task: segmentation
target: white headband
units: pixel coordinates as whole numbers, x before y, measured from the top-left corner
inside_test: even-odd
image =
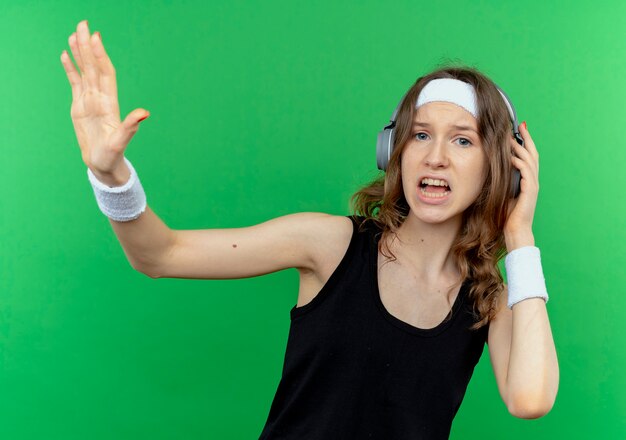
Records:
[[[473,86],[465,82],[456,79],[446,78],[433,79],[425,85],[421,91],[416,104],[416,109],[429,102],[440,101],[453,103],[465,109],[477,119],[478,115],[475,92]]]

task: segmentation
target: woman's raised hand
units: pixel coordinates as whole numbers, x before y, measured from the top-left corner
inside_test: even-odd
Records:
[[[80,72],[78,72],[67,52],[63,51],[61,60],[71,86],[72,94],[71,116],[84,162],[98,178],[108,183],[113,182],[121,185],[127,180],[130,174],[123,159],[125,150],[129,142],[138,129],[139,123],[149,116],[149,112],[140,108],[133,110],[122,122],[120,118],[115,69],[103,46],[99,32],[90,35],[87,20],[78,23],[76,31],[69,36],[69,44],[73,57]]]

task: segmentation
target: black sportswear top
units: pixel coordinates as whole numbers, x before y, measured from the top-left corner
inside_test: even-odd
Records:
[[[475,366],[482,354],[487,335],[488,325],[474,331],[468,328],[475,322],[468,297],[469,281],[464,282],[452,307],[451,318],[430,329],[417,328],[391,315],[383,305],[378,291],[377,268],[379,230],[370,221],[361,233],[356,225],[364,219],[349,217],[353,222],[353,234],[345,255],[320,292],[308,304],[290,309],[291,321],[282,375],[260,440],[304,440],[371,439],[397,440],[448,439],[452,421],[461,403]]]

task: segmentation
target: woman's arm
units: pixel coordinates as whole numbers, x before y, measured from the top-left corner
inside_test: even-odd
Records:
[[[313,212],[305,212],[281,216],[256,225],[238,228],[185,230],[170,230],[167,242],[162,243],[162,247],[145,256],[141,265],[135,268],[153,278],[226,279],[247,278],[266,274],[289,268],[317,273],[324,261],[338,244],[343,244],[346,233],[351,231],[351,224],[345,217]],[[137,231],[149,238],[149,231],[157,225],[155,214],[148,210],[138,218]],[[135,240],[136,235],[125,225],[112,221],[118,237],[123,246]],[[134,247],[135,251],[139,249],[149,250],[145,243],[142,247]],[[154,238],[166,237],[155,233]],[[145,220],[145,227],[141,222]]]
[[[242,228],[194,230],[172,230],[147,206],[145,211],[131,221],[109,220],[132,267],[150,277],[205,278],[210,279],[251,277],[291,267],[314,271],[334,242],[346,232],[346,218],[317,213],[303,213],[284,216],[253,226]],[[99,32],[91,34],[86,21],[80,21],[68,41],[76,66],[64,50],[60,58],[72,91],[71,116],[84,163],[100,182],[111,187],[119,187],[128,182],[131,174],[124,160],[124,153],[140,124],[149,114],[145,109],[137,108],[121,121],[115,69],[104,47]]]
[[[521,418],[538,418],[549,412],[555,402],[559,381],[559,367],[545,302],[543,298],[527,298],[508,308],[508,292],[506,288],[499,302],[500,306],[495,319],[491,322],[488,337],[489,352],[500,393],[511,414]],[[512,201],[504,231],[504,235],[508,252],[527,246],[534,246],[535,242],[532,227],[539,187],[539,155],[533,140],[524,121],[519,127],[526,148],[521,147],[512,137],[511,144],[513,152],[512,165],[521,171],[521,192],[518,199]]]

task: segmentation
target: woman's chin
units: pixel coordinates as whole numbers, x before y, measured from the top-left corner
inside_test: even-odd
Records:
[[[427,208],[425,209],[411,210],[409,215],[414,217],[414,219],[421,223],[426,224],[439,225],[451,222],[455,222],[460,219],[460,215],[453,215],[447,214],[443,212],[431,212],[435,210],[432,210]]]

